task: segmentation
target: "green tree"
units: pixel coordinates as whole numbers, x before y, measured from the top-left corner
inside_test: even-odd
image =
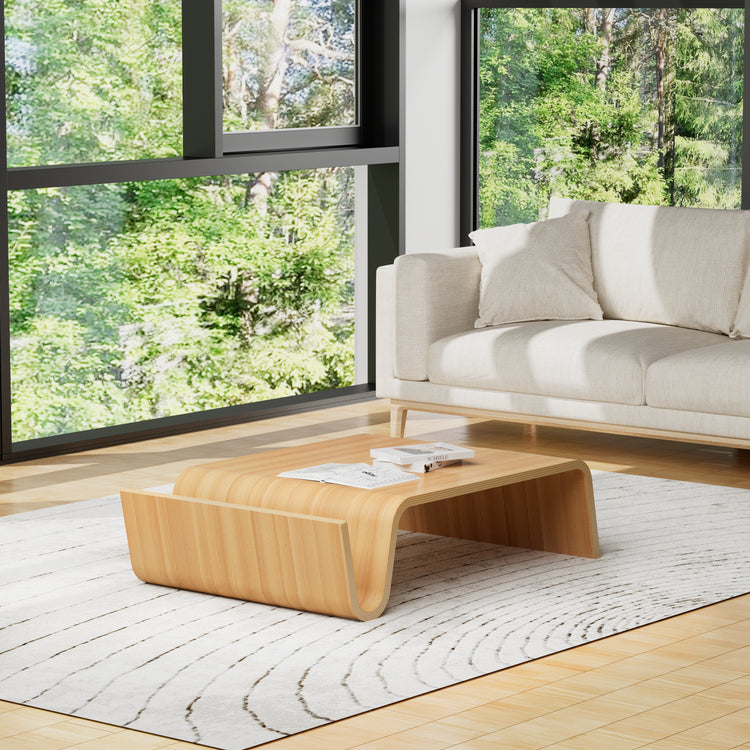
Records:
[[[355,119],[355,4],[353,0],[226,0],[224,4],[223,32],[224,124],[228,131],[325,126],[353,124]]]
[[[743,10],[681,10],[632,8],[518,9],[482,9],[480,20],[480,119],[479,130],[480,226],[535,220],[544,216],[550,194],[587,199],[635,203],[738,206],[741,142]]]
[[[744,11],[740,9],[679,10],[676,43],[677,54],[675,96],[676,141],[675,154],[675,204],[736,208],[740,206],[741,177],[744,35]]]
[[[5,4],[6,34],[6,71],[8,143],[9,165],[18,166],[172,156],[181,155],[181,106],[180,3],[176,0],[9,0]]]
[[[251,190],[261,176],[245,175],[21,191],[10,194],[12,397],[13,438],[19,440],[338,387],[353,383],[353,190],[351,169],[279,173],[267,186],[262,207]],[[9,147],[16,165],[176,155],[180,153],[179,1],[16,0],[5,4],[8,30]],[[293,125],[292,113],[309,99],[320,118],[343,116],[334,109],[350,105],[336,94],[337,87],[351,88],[335,75],[335,66],[347,61],[325,53],[309,75],[309,85],[301,86],[307,61],[293,53],[277,111]],[[289,20],[290,38],[340,44],[325,34],[345,25],[351,4],[316,2],[303,2]],[[304,22],[319,36],[301,35]],[[245,8],[273,5],[256,1]]]

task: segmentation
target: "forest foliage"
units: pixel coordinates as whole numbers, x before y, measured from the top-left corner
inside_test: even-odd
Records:
[[[353,170],[321,169],[307,172],[270,173],[14,191],[9,196],[13,440],[19,440],[275,398],[352,384],[354,376],[353,257]],[[180,0],[5,0],[9,165],[22,166],[181,156]],[[346,46],[354,31],[354,0],[224,0],[224,84],[225,130],[334,125],[353,123],[354,82],[352,53]]]
[[[744,9],[599,8],[512,8],[482,9],[480,17],[480,110],[479,139],[480,227],[543,219],[550,195],[630,203],[736,208],[740,206],[742,130]]]

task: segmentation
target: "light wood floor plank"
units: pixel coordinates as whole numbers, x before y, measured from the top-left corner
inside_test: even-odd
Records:
[[[730,750],[750,750],[750,594],[718,604],[332,724],[271,743],[272,750],[411,750],[448,748],[466,750],[544,748],[548,750]],[[202,462],[361,433],[388,436],[388,405],[373,401],[348,406],[0,467],[0,516],[116,493],[126,487],[145,489],[171,483],[184,468]],[[586,460],[590,468],[617,471],[750,489],[750,452],[542,427],[534,428],[410,412],[406,436]],[[183,750],[199,746],[0,701],[0,747],[4,750]]]

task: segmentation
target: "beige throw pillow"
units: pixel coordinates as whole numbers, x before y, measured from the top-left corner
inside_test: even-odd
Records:
[[[478,319],[475,324],[476,328],[523,321],[546,320],[602,319],[603,315],[594,289],[587,213],[575,213],[562,217],[529,224],[520,224],[474,231],[469,235],[476,245],[482,268]]]

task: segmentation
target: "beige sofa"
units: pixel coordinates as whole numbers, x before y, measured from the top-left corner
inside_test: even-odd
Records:
[[[537,243],[502,232],[475,247],[408,254],[377,271],[377,395],[391,400],[391,434],[403,436],[408,409],[657,437],[750,449],[750,212],[740,211],[609,204],[552,198],[548,221],[537,225],[548,233]],[[590,245],[588,262],[583,252],[548,274],[544,265],[558,257],[549,237],[562,237],[557,228],[583,219]],[[564,302],[571,277],[583,310],[545,310],[546,303]],[[482,319],[481,307],[507,303],[525,308],[501,313],[506,317]]]

